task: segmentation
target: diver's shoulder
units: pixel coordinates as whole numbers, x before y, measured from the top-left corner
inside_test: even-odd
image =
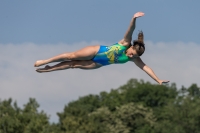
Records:
[[[128,42],[123,39],[118,42],[118,44],[119,44],[126,47],[130,46],[131,42]]]

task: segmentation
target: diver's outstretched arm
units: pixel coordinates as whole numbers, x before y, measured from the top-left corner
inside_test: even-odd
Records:
[[[123,39],[118,43],[123,44],[125,44],[130,45],[130,44],[132,40],[132,35],[135,28],[136,18],[144,16],[144,13],[142,12],[139,12],[135,13],[133,17],[127,30],[125,34]]]
[[[142,58],[138,58],[134,60],[135,64],[140,68],[145,71],[148,75],[158,83],[160,84],[160,85],[164,83],[168,83],[169,81],[164,80],[160,80],[155,74],[153,70],[145,64],[143,62],[141,59]]]

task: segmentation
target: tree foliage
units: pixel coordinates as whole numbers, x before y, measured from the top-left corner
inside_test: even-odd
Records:
[[[0,133],[36,133],[34,132],[41,133],[47,133],[48,131],[49,121],[49,117],[42,111],[43,112],[38,112],[37,107],[38,109],[39,105],[36,101],[35,99],[30,98],[28,103],[26,105],[25,104],[23,109],[19,108],[16,102],[12,105],[12,99],[4,100],[5,101],[0,101]]]
[[[175,84],[167,85],[162,85],[152,84],[149,82],[145,82],[142,80],[130,79],[126,84],[116,89],[113,89],[109,92],[102,91],[97,95],[87,95],[69,103],[65,106],[63,111],[58,113],[59,121],[58,123],[49,123],[49,116],[43,111],[38,111],[39,105],[34,98],[30,98],[28,103],[22,108],[19,107],[16,102],[13,103],[12,99],[0,101],[0,133],[170,133],[168,132],[177,133],[200,133],[200,89],[196,83],[187,88],[183,86],[179,89],[177,89]]]

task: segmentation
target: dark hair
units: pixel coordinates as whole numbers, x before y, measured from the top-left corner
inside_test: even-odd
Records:
[[[144,53],[145,49],[145,45],[143,39],[144,41],[144,36],[142,31],[141,30],[138,34],[138,40],[134,40],[133,42],[133,46],[137,53],[139,57],[140,56]]]

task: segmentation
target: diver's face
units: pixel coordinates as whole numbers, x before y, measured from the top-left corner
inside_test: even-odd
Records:
[[[133,58],[139,57],[137,54],[136,50],[132,47],[134,46],[131,46],[128,50],[127,48],[126,54],[128,57]]]

